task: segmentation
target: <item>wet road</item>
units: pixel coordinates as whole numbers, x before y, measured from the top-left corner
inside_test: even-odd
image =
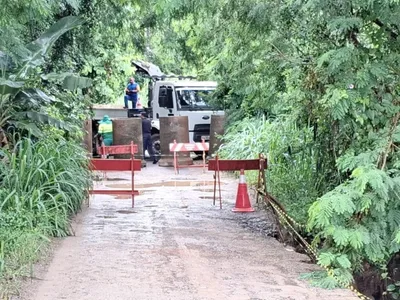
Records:
[[[64,239],[56,250],[48,269],[26,299],[41,300],[54,300],[58,299],[79,300],[136,299],[140,300],[167,299],[189,300],[222,299],[242,300],[315,299],[358,299],[346,290],[324,290],[310,287],[307,282],[298,279],[300,274],[314,270],[316,266],[309,264],[306,256],[290,251],[274,239],[241,226],[241,219],[248,218],[231,212],[235,199],[237,180],[223,176],[223,188],[224,208],[220,210],[212,205],[212,173],[203,174],[201,169],[184,169],[179,176],[174,174],[172,169],[150,165],[136,175],[137,188],[142,192],[136,199],[135,209],[130,209],[130,198],[98,195],[91,199],[90,206],[78,216],[74,225],[76,236]],[[129,184],[129,173],[110,172],[103,188],[122,188]],[[264,212],[254,212],[251,217],[264,218]]]

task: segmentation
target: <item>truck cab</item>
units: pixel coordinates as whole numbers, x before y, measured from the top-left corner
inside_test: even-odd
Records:
[[[153,87],[151,103],[149,103],[152,111],[152,118],[155,124],[160,117],[175,116],[188,116],[189,125],[189,140],[192,142],[199,142],[203,139],[209,141],[211,114],[222,114],[223,112],[214,110],[208,104],[207,98],[211,96],[212,92],[216,89],[217,84],[215,82],[197,81],[156,81]]]
[[[187,77],[163,74],[158,67],[152,64],[139,61],[133,61],[132,63],[136,68],[136,72],[147,77],[152,79],[149,85],[148,111],[152,120],[152,133],[153,149],[159,154],[159,132],[160,128],[159,121],[159,117],[176,116],[187,116],[189,124],[189,142],[201,142],[202,139],[209,141],[211,117],[213,114],[223,115],[223,111],[213,109],[208,103],[212,93],[217,88],[217,83],[212,81],[200,81],[194,80],[194,77]]]

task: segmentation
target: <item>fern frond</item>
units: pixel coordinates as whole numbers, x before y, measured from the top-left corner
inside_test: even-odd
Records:
[[[349,238],[350,244],[355,250],[359,250],[364,246],[369,244],[370,242],[370,236],[368,230],[363,226],[357,226],[356,228],[350,231]]]
[[[377,234],[373,233],[371,233],[371,242],[366,245],[365,248],[365,252],[367,255],[368,259],[372,261],[373,262],[381,262],[388,254],[386,250],[386,246],[382,237]]]
[[[336,244],[340,247],[344,247],[348,245],[349,244],[350,234],[349,230],[342,227],[337,227],[333,233],[332,236]]]
[[[343,254],[336,257],[336,261],[339,267],[346,269],[350,269],[351,267],[351,263],[346,254]]]

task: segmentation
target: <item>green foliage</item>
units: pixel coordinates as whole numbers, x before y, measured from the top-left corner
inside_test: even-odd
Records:
[[[66,32],[82,24],[82,18],[76,17],[65,17],[49,28],[46,32],[33,42],[24,47],[20,47],[18,51],[13,52],[15,58],[12,61],[16,67],[9,69],[3,69],[3,76],[5,77],[0,79],[0,106],[2,110],[0,121],[0,128],[7,124],[29,132],[29,133],[37,136],[41,136],[41,132],[37,125],[38,123],[51,125],[58,128],[68,131],[72,131],[71,126],[60,120],[53,118],[47,114],[44,107],[53,105],[57,100],[53,97],[47,94],[42,90],[37,87],[41,85],[37,81],[41,78],[48,80],[56,75],[38,76],[37,68],[45,63],[44,58],[59,37]],[[85,88],[91,85],[91,80],[82,78],[69,74],[64,77],[64,83],[63,87],[71,90],[75,90]]]
[[[230,126],[221,153],[224,157],[239,158],[254,157],[260,152],[269,153],[268,189],[286,208],[293,215],[301,220],[307,219],[304,210],[309,210],[308,228],[315,236],[314,245],[320,247],[324,265],[335,268],[345,282],[352,271],[360,271],[365,263],[380,268],[386,265],[391,257],[399,251],[399,143],[399,83],[400,34],[397,22],[400,17],[400,3],[396,1],[361,1],[335,2],[324,0],[294,1],[264,1],[256,0],[233,2],[219,0],[215,1],[173,0],[157,13],[171,22],[180,20],[180,36],[186,36],[186,45],[193,54],[191,58],[203,78],[215,78],[219,83],[219,103],[227,109]],[[259,115],[267,117],[267,121],[260,120]]]
[[[82,202],[87,196],[87,191],[91,183],[91,177],[88,168],[88,160],[84,149],[79,146],[65,140],[61,137],[48,134],[47,137],[34,144],[30,139],[24,139],[16,143],[15,147],[9,152],[5,152],[5,156],[0,165],[0,252],[0,280],[20,275],[29,275],[31,264],[36,260],[51,236],[65,236],[70,234],[69,225],[70,217],[80,209]]]
[[[399,299],[400,297],[400,282],[398,281],[393,284],[389,284],[385,293],[386,294],[390,294],[391,298],[394,299]]]
[[[122,102],[122,93],[127,77],[132,75],[131,59],[143,58],[159,65],[164,72],[197,74],[200,79],[218,80],[219,85],[214,102],[225,109],[230,125],[220,152],[224,158],[254,158],[261,152],[269,156],[268,189],[284,205],[291,215],[307,225],[314,238],[313,244],[320,248],[319,264],[329,267],[345,282],[350,282],[352,271],[360,271],[366,262],[376,267],[385,266],[392,255],[400,250],[399,170],[400,166],[399,146],[400,140],[399,119],[400,43],[398,23],[400,16],[400,3],[396,1],[347,1],[334,2],[325,0],[285,1],[166,0],[138,1],[75,0],[25,1],[8,1],[0,12],[0,126],[11,124],[36,134],[45,132],[51,126],[72,131],[86,118],[91,103]],[[45,30],[65,16],[79,23],[84,19],[85,24],[59,37],[49,52],[40,38]],[[321,273],[319,278],[327,288],[336,286],[334,279]]]
[[[62,19],[52,26],[42,35],[36,40],[27,45],[25,48],[20,50],[21,55],[20,60],[23,64],[21,68],[17,71],[17,78],[21,78],[23,79],[28,77],[35,67],[38,67],[44,64],[44,58],[49,52],[51,48],[57,40],[62,35],[68,31],[84,23],[82,18],[70,16]]]
[[[291,118],[282,117],[278,119],[270,120],[263,118],[258,118],[246,119],[233,124],[227,131],[223,138],[223,144],[220,149],[219,153],[221,157],[231,159],[248,159],[257,158],[260,152],[265,154],[268,160],[267,185],[269,192],[285,205],[290,215],[294,216],[299,221],[305,223],[307,219],[307,209],[324,188],[324,184],[321,180],[321,175],[316,168],[317,156],[310,147],[304,154],[303,150],[307,148],[312,139],[312,131],[307,129],[302,130],[292,123]],[[253,173],[248,179],[251,183],[257,183],[257,174]]]
[[[357,167],[352,173],[351,178],[323,196],[310,207],[310,215],[309,228],[318,231],[324,240],[324,247],[335,253],[351,252],[351,265],[340,267],[354,270],[358,268],[357,262],[367,260],[372,263],[384,265],[399,248],[395,236],[400,225],[399,202],[399,177],[391,177],[385,172],[373,166]],[[344,169],[349,166],[343,165]]]
[[[83,18],[70,16],[61,19],[40,35],[38,34],[33,42],[27,43],[21,40],[6,52],[0,51],[0,129],[6,129],[9,139],[8,148],[1,149],[0,154],[0,297],[15,291],[17,281],[11,279],[32,274],[31,265],[40,257],[51,236],[65,236],[70,234],[69,223],[70,217],[80,209],[82,202],[87,196],[87,191],[91,182],[85,150],[76,144],[75,138],[81,138],[82,121],[87,119],[90,103],[82,91],[91,86],[92,81],[71,72],[63,73],[46,73],[43,67],[46,63],[46,59],[53,46],[62,35],[83,23]],[[68,136],[68,141],[62,136]]]

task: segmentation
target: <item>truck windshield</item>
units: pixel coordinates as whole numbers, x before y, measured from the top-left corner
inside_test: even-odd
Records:
[[[176,89],[178,106],[182,110],[208,110],[213,108],[208,104],[211,98],[211,94],[215,91],[211,89],[200,89],[180,88]]]

